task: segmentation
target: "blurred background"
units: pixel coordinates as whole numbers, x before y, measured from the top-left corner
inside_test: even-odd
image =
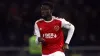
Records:
[[[27,48],[29,45],[29,39],[33,34],[34,29],[34,25],[35,21],[39,19],[40,17],[39,10],[41,2],[42,3],[47,0],[0,0],[0,56],[38,56],[41,54],[36,54],[30,55]],[[66,50],[66,56],[68,55],[69,56],[100,56],[100,33],[99,35],[100,29],[100,24],[99,20],[100,16],[100,7],[99,0],[48,0],[49,1],[53,2],[55,6],[53,15],[56,16],[65,18],[65,19],[73,24],[75,24],[74,25],[76,29],[73,37],[69,46],[70,46],[70,48],[67,52]],[[66,38],[67,35],[67,32],[64,32]]]

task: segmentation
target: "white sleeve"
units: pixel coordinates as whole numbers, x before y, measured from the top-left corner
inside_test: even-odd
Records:
[[[37,24],[35,22],[34,29],[34,34],[36,37],[35,43],[36,42],[38,44],[39,44],[38,39],[40,36],[40,32]]]
[[[67,37],[65,41],[65,43],[69,44],[73,35],[75,29],[74,25],[73,25],[64,19],[61,19],[62,23],[62,27],[63,27],[67,29],[68,29],[68,33]]]

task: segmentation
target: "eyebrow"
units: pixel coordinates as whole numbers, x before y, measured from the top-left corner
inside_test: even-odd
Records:
[[[51,9],[48,7],[41,7],[41,9]]]

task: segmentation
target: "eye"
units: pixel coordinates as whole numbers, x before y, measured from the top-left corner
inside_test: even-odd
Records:
[[[44,6],[40,8],[42,9],[40,10],[49,10],[49,8]]]

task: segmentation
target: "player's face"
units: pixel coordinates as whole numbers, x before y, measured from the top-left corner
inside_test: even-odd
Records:
[[[46,17],[50,15],[51,15],[51,11],[50,7],[46,5],[42,5],[41,8],[41,15],[42,17]]]

